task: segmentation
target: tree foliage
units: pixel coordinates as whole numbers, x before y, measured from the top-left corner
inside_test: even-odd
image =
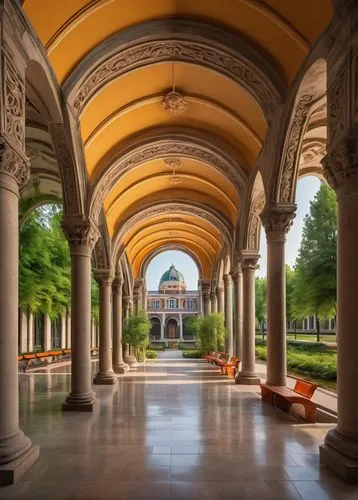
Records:
[[[255,309],[256,319],[262,331],[263,336],[264,335],[266,320],[267,322],[267,279],[265,278],[256,277],[255,282]]]
[[[216,313],[205,316],[196,317],[197,324],[195,328],[198,333],[198,342],[201,352],[205,353],[212,351],[220,351],[224,349],[224,345],[226,333],[226,329],[224,325],[224,315],[221,313]]]
[[[47,205],[36,210],[29,216],[22,228],[20,235],[19,287],[19,298],[20,306],[24,310],[28,308],[34,313],[47,313],[51,318],[55,318],[66,310],[70,305],[71,277],[69,248],[60,226],[62,215],[60,205]]]
[[[148,317],[144,311],[140,311],[138,315],[134,315],[128,318],[126,322],[124,327],[122,341],[123,345],[129,344],[138,352],[144,351],[149,343],[149,332],[151,328],[151,323]]]
[[[294,285],[292,294],[294,305],[294,313],[296,317],[303,317],[309,315],[315,315],[317,319],[317,333],[319,337],[319,318],[333,318],[336,314],[336,254],[337,232],[337,205],[334,191],[323,183],[310,206],[310,213],[305,217],[301,245],[296,263]]]

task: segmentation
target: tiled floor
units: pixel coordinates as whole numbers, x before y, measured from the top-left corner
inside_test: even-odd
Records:
[[[358,488],[346,485],[318,463],[318,447],[330,425],[299,424],[261,401],[251,387],[238,386],[218,375],[212,367],[203,362],[164,360],[147,363],[121,378],[117,387],[95,387],[101,403],[98,411],[93,414],[62,413],[59,407],[69,389],[69,366],[60,366],[48,373],[20,375],[22,429],[41,447],[40,459],[17,485],[0,489],[0,498],[33,499],[81,498],[86,499],[181,499],[186,500],[227,499],[280,500],[304,498],[310,500],[333,499],[358,499]]]

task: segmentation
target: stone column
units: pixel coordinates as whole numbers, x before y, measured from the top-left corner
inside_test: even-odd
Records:
[[[257,267],[258,255],[243,251],[242,256],[243,288],[243,326],[241,371],[236,375],[236,383],[247,385],[255,385],[261,382],[255,371],[255,271]]]
[[[229,355],[233,355],[233,313],[232,290],[232,278],[230,274],[225,274],[223,278],[224,278],[224,292],[225,300],[224,298],[225,308],[225,326],[227,330],[227,336],[225,342],[225,350]]]
[[[130,348],[129,344],[126,344],[124,348],[124,355],[123,353],[124,362],[130,366],[134,366],[136,364],[136,360],[134,356],[130,353]],[[130,296],[125,296],[124,298],[123,296],[124,312],[124,320],[127,321],[131,315],[131,305]]]
[[[203,315],[206,316],[210,314],[211,313],[210,292],[210,282],[201,280],[201,288],[203,304]]]
[[[66,315],[64,312],[61,317],[61,338],[60,345],[61,349],[67,348],[66,347]]]
[[[212,291],[210,295],[211,305],[211,313],[215,314],[219,311],[218,310],[217,296],[215,291]]]
[[[182,315],[180,312],[179,317],[179,333],[180,339],[182,342],[183,338],[183,322]]]
[[[285,247],[286,235],[292,224],[295,213],[296,206],[292,204],[286,205],[267,205],[262,212],[260,217],[266,233],[267,243],[267,318],[268,322],[267,335],[267,383],[272,385],[281,386],[286,386],[287,365],[286,358],[286,289],[285,266]]]
[[[234,333],[235,341],[235,354],[241,362],[242,359],[243,343],[242,337],[243,331],[243,302],[242,279],[242,272],[241,263],[236,265],[233,275],[234,291],[235,325]]]
[[[356,383],[358,379],[358,347],[357,324],[358,285],[358,132],[345,139],[331,152],[326,155],[322,162],[324,166],[327,180],[336,191],[338,204],[337,265],[337,328],[338,338],[337,361],[337,406],[337,426],[328,432],[324,445],[320,447],[321,462],[328,465],[337,473],[348,480],[358,480],[358,403]]]
[[[71,391],[62,406],[63,411],[93,411],[97,403],[95,394],[92,390],[90,344],[91,310],[91,254],[98,237],[98,231],[89,220],[79,216],[65,219],[62,225],[69,242],[71,257],[71,339],[72,361]]]
[[[129,370],[129,366],[124,362],[123,357],[122,334],[123,311],[122,310],[122,297],[123,277],[118,274],[115,280],[114,280],[112,288],[113,292],[113,361],[113,368],[115,373],[122,374]]]
[[[100,329],[99,333],[100,337],[99,344],[99,370],[92,383],[100,385],[112,385],[117,381],[112,366],[112,352],[111,347],[112,332],[111,327],[112,323],[111,318],[111,308],[112,286],[113,276],[110,270],[103,270],[99,271],[96,271],[94,276],[99,286],[99,317]]]
[[[34,319],[33,314],[29,311],[28,310],[27,317],[27,324],[28,340],[27,352],[32,352],[34,347]]]
[[[218,313],[224,313],[224,288],[222,287],[217,287],[216,291],[217,295],[217,303]]]
[[[19,238],[18,214],[19,187],[28,177],[28,163],[24,149],[24,108],[25,104],[24,81],[13,66],[10,58],[6,57],[4,46],[0,62],[0,73],[2,80],[2,91],[0,97],[0,106],[2,110],[2,122],[0,126],[0,246],[0,378],[0,484],[12,484],[36,461],[39,455],[39,446],[33,446],[30,439],[19,429],[18,365],[17,361],[18,347],[18,272]],[[6,139],[7,132],[3,128],[4,122],[10,130],[9,143]]]
[[[44,314],[44,352],[50,351],[52,349],[51,320],[48,314]]]
[[[71,316],[70,311],[67,311],[66,318],[66,348],[70,349],[71,347]]]
[[[165,336],[165,314],[162,314],[161,329],[161,340],[164,340]]]
[[[25,353],[27,352],[28,342],[28,337],[27,318],[27,314],[24,312],[20,310],[19,312],[20,316],[20,329],[19,336],[20,334],[19,351],[21,353]]]
[[[92,317],[91,320],[91,348],[95,348],[97,347],[96,342],[96,321],[94,317]]]

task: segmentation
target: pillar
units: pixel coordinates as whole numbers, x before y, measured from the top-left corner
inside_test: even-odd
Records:
[[[96,321],[94,317],[92,317],[91,320],[91,348],[95,348],[97,347],[96,342]]]
[[[34,319],[33,314],[29,311],[28,310],[27,317],[27,323],[28,341],[27,352],[33,352],[34,344]]]
[[[227,331],[227,335],[225,343],[225,350],[229,355],[233,355],[233,313],[232,290],[232,278],[230,274],[225,274],[223,278],[224,278],[224,297],[225,319],[225,326]]]
[[[70,349],[71,347],[71,316],[70,311],[67,311],[66,316],[66,348]]]
[[[243,325],[243,302],[242,279],[242,273],[241,262],[235,266],[233,274],[234,294],[235,323],[234,329],[235,347],[235,354],[241,362],[242,356],[243,347],[242,343]]]
[[[52,349],[51,320],[48,314],[44,314],[44,352],[50,351]]]
[[[257,267],[258,255],[249,253],[243,250],[242,255],[243,290],[243,326],[241,371],[236,375],[236,383],[247,385],[255,385],[261,382],[255,371],[255,271]]]
[[[179,336],[181,341],[183,341],[183,320],[181,312],[179,315]]]
[[[67,348],[66,347],[66,315],[64,312],[61,317],[61,338],[60,345],[61,349]]]
[[[216,294],[217,292],[217,303],[218,313],[224,313],[224,288],[222,287],[217,287]]]
[[[110,270],[105,270],[101,271],[96,271],[94,276],[99,286],[99,333],[100,337],[99,342],[99,370],[92,383],[102,385],[112,385],[117,381],[112,366],[112,352],[111,347],[112,331],[111,327],[112,323],[111,306],[113,276]]]
[[[268,324],[267,333],[267,383],[272,385],[281,386],[286,386],[287,365],[286,358],[286,289],[285,266],[285,247],[286,235],[290,228],[294,219],[296,206],[292,204],[286,205],[269,205],[265,207],[260,216],[266,233],[267,243],[267,320]]]
[[[212,291],[210,295],[211,305],[211,313],[216,314],[218,311],[217,296],[215,291]]]
[[[211,282],[202,280],[200,285],[202,297],[203,305],[203,315],[206,316],[210,314],[211,313],[210,292],[210,283]]]
[[[2,79],[8,78],[9,85],[4,85],[0,97],[0,106],[2,110],[2,122],[0,126],[0,407],[0,484],[12,484],[36,461],[39,455],[39,447],[32,445],[31,440],[19,429],[18,362],[17,364],[19,323],[18,319],[18,266],[19,244],[18,208],[19,194],[19,187],[28,177],[28,165],[23,144],[19,145],[16,141],[16,137],[10,137],[10,144],[6,139],[6,130],[3,130],[3,124],[10,120],[7,125],[13,128],[13,133],[20,128],[24,134],[24,107],[25,103],[24,82],[12,64],[11,59],[7,57],[3,46],[0,63],[0,74]],[[9,115],[5,114],[6,104],[10,99],[19,107],[15,110],[9,110]],[[13,148],[12,143],[17,145],[17,149]]]
[[[91,311],[91,257],[92,251],[98,237],[98,231],[89,220],[79,216],[71,218],[64,219],[62,226],[69,242],[71,257],[71,339],[72,361],[71,391],[62,405],[62,409],[66,411],[93,411],[98,403],[92,389],[90,345]]]
[[[129,370],[129,366],[124,362],[123,357],[122,334],[123,311],[122,304],[122,299],[123,277],[119,275],[117,275],[113,283],[112,289],[113,293],[113,350],[112,355],[113,365],[113,369],[115,373],[122,374]]]
[[[356,387],[358,379],[358,347],[357,324],[358,284],[358,167],[358,133],[355,132],[340,142],[334,150],[328,153],[323,160],[326,176],[331,186],[336,190],[338,205],[337,264],[337,331],[338,335],[337,356],[337,426],[327,433],[324,445],[320,447],[320,454],[321,462],[327,465],[344,478],[348,480],[358,480],[358,403]]]
[[[162,314],[161,327],[161,340],[163,341],[165,337],[165,316],[166,315]]]
[[[20,337],[19,342],[19,352],[21,353],[25,353],[27,352],[28,342],[28,334],[27,321],[27,317],[26,313],[20,310],[19,312],[20,316],[20,331],[19,333]]]

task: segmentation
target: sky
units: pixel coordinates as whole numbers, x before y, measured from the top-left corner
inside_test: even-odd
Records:
[[[183,252],[171,250],[165,251],[153,258],[148,267],[146,276],[147,290],[157,290],[160,278],[165,271],[169,269],[170,265],[174,264],[177,269],[184,275],[185,281],[188,289],[197,289],[198,277],[198,271],[196,265],[192,259]],[[320,186],[320,181],[315,177],[304,177],[298,181],[296,197],[297,210],[293,225],[290,230],[287,236],[286,249],[286,263],[292,267],[295,263],[300,244],[304,217],[309,212],[310,204],[318,190]],[[266,276],[266,240],[264,231],[261,231],[259,268],[256,274],[263,277]]]

